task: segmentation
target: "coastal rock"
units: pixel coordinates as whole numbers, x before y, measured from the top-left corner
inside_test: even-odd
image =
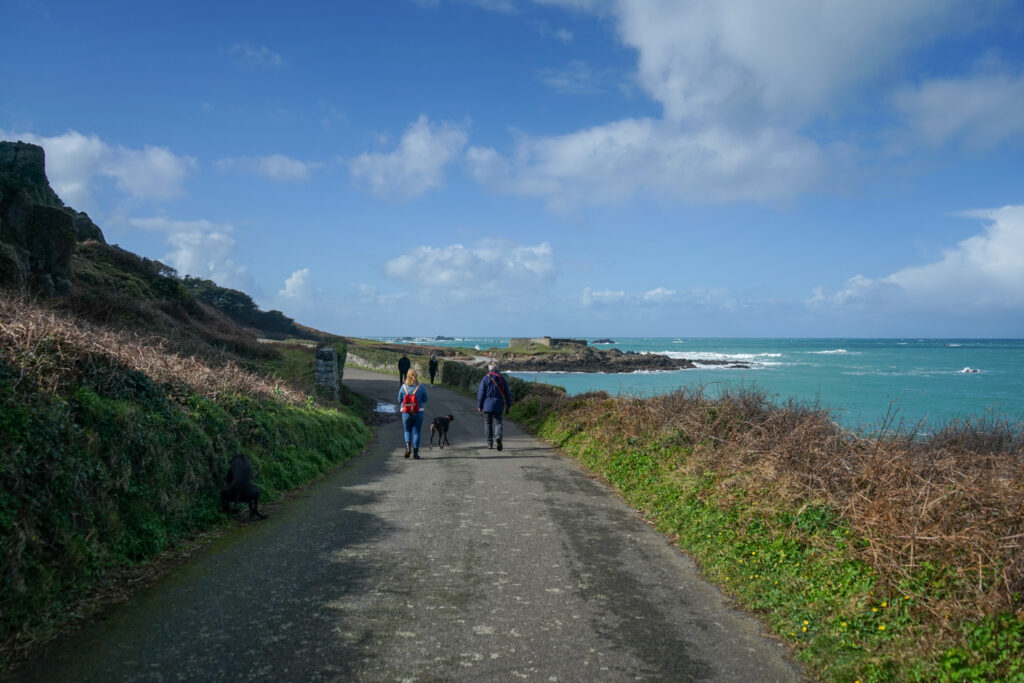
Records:
[[[48,295],[63,295],[70,291],[71,259],[77,241],[84,239],[103,241],[102,233],[87,215],[65,206],[50,186],[45,173],[45,154],[42,147],[26,143],[0,141],[0,284],[23,291],[32,290]]]
[[[569,353],[514,354],[504,354],[501,359],[502,370],[539,372],[554,371],[596,373],[618,373],[640,371],[668,371],[682,369],[691,369],[697,366],[685,359],[676,359],[660,354],[650,354],[624,353],[618,350],[603,350],[585,347]]]

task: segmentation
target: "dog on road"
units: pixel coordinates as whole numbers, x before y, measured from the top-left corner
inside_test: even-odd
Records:
[[[434,437],[436,433],[438,436],[439,447],[443,449],[445,444],[450,445],[447,435],[450,423],[455,419],[453,415],[435,417],[430,426],[430,448],[432,449]]]

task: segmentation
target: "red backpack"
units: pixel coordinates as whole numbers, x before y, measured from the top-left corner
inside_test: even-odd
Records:
[[[404,388],[405,394],[402,400],[401,412],[415,414],[421,411],[416,393],[421,386],[417,384],[410,394],[407,384]]]

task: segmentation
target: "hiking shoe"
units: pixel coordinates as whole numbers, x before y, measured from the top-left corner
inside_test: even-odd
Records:
[[[411,449],[410,451],[410,446],[407,442],[404,455],[405,459],[410,457]]]
[[[496,447],[498,451],[502,451],[503,449],[502,443],[502,439],[497,437],[496,442]]]

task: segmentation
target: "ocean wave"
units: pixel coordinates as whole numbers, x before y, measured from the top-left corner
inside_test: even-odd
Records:
[[[834,349],[832,350],[812,351],[804,352],[809,354],[824,355],[842,354],[846,354],[851,353],[845,349]]]
[[[702,351],[691,351],[687,352],[669,351],[662,351],[658,352],[644,352],[647,353],[655,353],[667,356],[674,359],[686,359],[696,362],[703,361],[753,362],[763,364],[767,362],[763,359],[774,358],[780,358],[784,355],[781,353],[729,353]]]

